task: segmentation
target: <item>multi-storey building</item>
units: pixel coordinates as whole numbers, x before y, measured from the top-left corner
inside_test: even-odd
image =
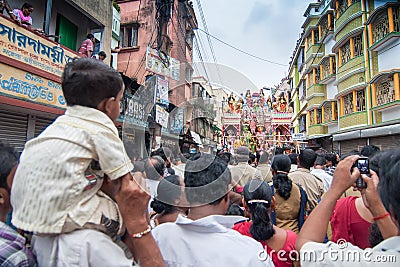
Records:
[[[121,9],[121,19],[120,50],[118,54],[118,70],[131,80],[127,85],[134,83],[137,86],[142,85],[147,87],[146,94],[151,94],[150,89],[154,92],[155,88],[150,86],[152,79],[164,79],[168,87],[168,97],[162,106],[155,102],[159,113],[154,114],[156,124],[151,123],[154,132],[148,124],[142,125],[133,125],[134,131],[146,132],[141,136],[131,132],[137,144],[145,143],[149,144],[148,139],[161,138],[162,145],[170,147],[175,150],[179,147],[179,140],[185,139],[190,141],[185,131],[187,127],[186,122],[190,124],[192,112],[191,105],[185,105],[192,97],[191,92],[192,88],[191,79],[193,71],[191,66],[193,55],[192,51],[193,45],[194,30],[197,26],[194,10],[191,2],[178,0],[171,1],[133,0],[119,0],[118,3]],[[170,121],[161,128],[158,122],[157,114],[163,114]],[[147,152],[159,144],[153,142],[147,146]],[[138,153],[143,155],[145,151],[142,147],[137,147]],[[172,130],[169,125],[175,125]],[[145,121],[149,119],[140,118]],[[120,120],[124,119],[122,115]]]
[[[88,33],[94,33],[98,38],[99,44],[97,48],[105,51],[109,56],[111,41],[112,1],[107,0],[75,0],[45,1],[33,0],[28,2],[33,5],[34,10],[31,15],[33,22],[32,29],[41,29],[43,33],[19,26],[5,14],[0,14],[0,140],[5,140],[21,151],[25,142],[36,136],[59,115],[64,113],[66,105],[61,88],[61,76],[65,64],[79,55],[76,51]],[[8,2],[11,9],[20,8],[25,1],[17,0]]]
[[[190,101],[194,104],[193,110],[192,121],[190,127],[191,131],[195,133],[199,134],[202,145],[200,151],[202,151],[210,153],[214,152],[214,147],[215,149],[217,144],[215,141],[215,127],[214,121],[216,117],[216,105],[217,107],[216,99],[212,96],[213,91],[207,80],[203,77],[194,77],[192,85],[192,99],[196,101]]]
[[[304,112],[301,107],[296,109],[296,103],[300,102],[305,90],[306,100],[306,130],[310,145],[320,146],[328,150],[338,150],[344,153],[357,149],[367,144],[377,145],[384,149],[398,145],[398,139],[400,115],[397,101],[399,100],[399,64],[396,60],[396,56],[399,52],[399,3],[387,1],[347,0],[334,0],[311,3],[305,13],[306,20],[303,26],[304,31],[299,41],[290,65],[290,78],[292,82],[292,95],[297,97],[291,102],[298,114],[293,118],[295,132],[301,132],[300,126]],[[304,62],[300,59],[304,56]]]

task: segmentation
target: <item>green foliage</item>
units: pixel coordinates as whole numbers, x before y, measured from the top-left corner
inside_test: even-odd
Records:
[[[114,0],[113,2],[113,6],[119,13],[120,11],[120,6],[118,4],[118,2],[117,4]]]

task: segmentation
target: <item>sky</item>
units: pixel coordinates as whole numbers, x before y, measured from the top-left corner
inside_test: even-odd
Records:
[[[270,88],[279,84],[288,73],[288,66],[296,44],[302,30],[301,27],[305,20],[304,13],[310,3],[317,1],[297,0],[193,0],[193,5],[195,9],[199,28],[205,30],[198,7],[198,2],[200,1],[209,33],[229,44],[247,52],[267,60],[286,65],[286,66],[273,64],[250,57],[231,48],[210,37],[214,48],[217,66],[215,66],[206,35],[197,29],[197,34],[201,34],[202,42],[198,41],[199,47],[203,46],[207,52],[202,52],[203,61],[210,62],[205,68],[211,83],[216,85],[220,84],[235,91],[243,92],[247,89],[256,90],[265,86]],[[198,63],[194,66],[195,74],[206,76],[203,65]],[[194,61],[198,61],[199,56],[195,49]]]

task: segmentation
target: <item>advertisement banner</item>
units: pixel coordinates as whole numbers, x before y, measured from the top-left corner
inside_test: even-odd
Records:
[[[163,56],[163,54],[158,52],[156,49],[153,49],[149,47],[147,47],[146,56],[146,70],[150,71],[156,74],[157,74],[174,79],[174,80],[179,81],[180,71],[180,62],[177,60],[168,56]]]
[[[170,114],[170,133],[175,134],[181,134],[183,127],[184,113],[184,109],[180,108],[175,108]]]
[[[27,101],[35,103],[63,109],[66,108],[66,102],[62,91],[61,84],[55,82],[19,69],[11,67],[0,62],[0,95],[2,95]]]
[[[158,105],[156,105],[156,123],[160,124],[162,127],[167,128],[168,126],[168,119],[169,113],[162,107]]]
[[[156,89],[156,91],[155,98],[156,96],[155,103],[157,103],[165,105],[169,105],[168,91],[169,91],[168,81],[164,79],[159,76],[157,76]]]

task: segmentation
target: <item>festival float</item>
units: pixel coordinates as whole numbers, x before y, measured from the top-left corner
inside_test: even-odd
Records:
[[[288,96],[285,92],[279,91],[272,94],[265,95],[264,90],[262,89],[258,92],[251,92],[247,90],[246,94],[238,96],[231,93],[225,102],[223,108],[223,115],[222,119],[223,127],[223,131],[222,146],[227,149],[232,153],[238,146],[247,145],[252,152],[259,150],[268,150],[272,147],[289,147],[297,144],[291,139],[290,127],[293,114],[292,108],[287,105],[289,101]]]

